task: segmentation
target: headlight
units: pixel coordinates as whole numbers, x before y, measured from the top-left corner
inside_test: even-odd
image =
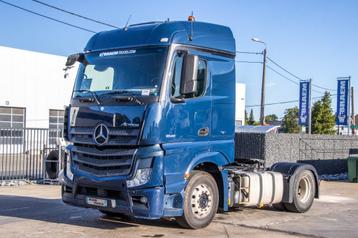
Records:
[[[148,182],[150,179],[152,169],[150,168],[144,168],[142,169],[137,169],[136,173],[133,179],[129,180],[127,180],[127,187],[134,187],[142,185]]]
[[[66,152],[65,157],[66,155],[66,176],[71,180],[73,180],[73,176],[74,177],[72,172],[71,169],[71,158],[70,153],[66,151],[65,154]]]

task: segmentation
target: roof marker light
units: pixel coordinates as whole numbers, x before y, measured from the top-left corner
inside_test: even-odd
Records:
[[[195,18],[192,12],[192,15],[188,16],[188,21],[193,22],[195,21]]]

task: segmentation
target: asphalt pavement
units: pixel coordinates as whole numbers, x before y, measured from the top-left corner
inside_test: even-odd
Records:
[[[217,214],[213,223],[205,229],[197,230],[182,229],[173,221],[162,220],[154,221],[125,219],[108,217],[93,209],[84,209],[70,206],[63,203],[60,197],[60,187],[55,185],[26,185],[14,187],[0,186],[0,237],[10,238],[15,237],[49,237],[53,238],[76,237],[98,237],[102,238],[111,237],[207,237],[351,237],[358,238],[358,184],[339,182],[321,182],[321,198],[316,201],[309,212],[301,214],[278,211],[268,207],[259,209],[255,208],[240,208],[229,212]]]

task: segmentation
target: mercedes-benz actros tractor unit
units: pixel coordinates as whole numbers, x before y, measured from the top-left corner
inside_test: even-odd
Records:
[[[273,205],[294,212],[306,212],[320,193],[317,173],[313,166],[296,163],[277,163],[267,169],[261,160],[243,160],[235,157],[235,64],[236,46],[232,32],[228,27],[196,21],[192,17],[187,21],[150,22],[95,34],[88,42],[83,52],[68,57],[66,66],[79,65],[70,103],[65,112],[64,136],[66,144],[60,180],[62,187],[62,198],[64,202],[76,206],[96,209],[108,215],[123,215],[147,219],[174,218],[182,226],[195,229],[207,226],[213,219],[217,211],[225,212],[235,206],[252,206]]]

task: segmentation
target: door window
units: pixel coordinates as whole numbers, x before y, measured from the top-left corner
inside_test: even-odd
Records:
[[[198,62],[197,63],[197,82],[196,86],[197,88],[196,93],[188,95],[182,95],[180,92],[180,88],[182,77],[183,61],[184,53],[180,53],[174,58],[174,63],[171,83],[172,81],[171,90],[171,96],[175,98],[193,98],[201,96],[204,94],[205,90],[207,74],[207,64],[205,60],[199,58]]]

